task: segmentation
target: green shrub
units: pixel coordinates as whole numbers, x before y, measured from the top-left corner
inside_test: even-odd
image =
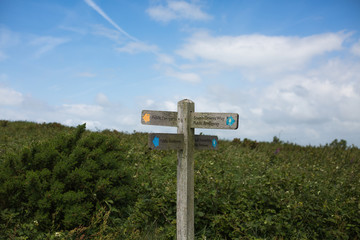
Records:
[[[175,151],[150,151],[147,146],[147,134],[134,132],[130,134],[107,130],[97,133],[85,131],[85,125],[75,128],[67,128],[52,124],[30,125],[23,123],[27,138],[26,144],[12,135],[15,123],[8,122],[0,134],[0,139],[7,135],[6,150],[1,154],[0,171],[0,239],[174,239],[176,232],[176,187],[177,155]],[[308,146],[304,147],[283,142],[275,138],[273,143],[256,142],[249,139],[219,142],[219,149],[215,151],[195,151],[195,239],[360,239],[360,150],[356,147],[347,145],[345,140],[335,141],[328,145],[317,147]],[[42,130],[47,128],[49,132],[48,138]],[[17,129],[21,131],[21,124],[16,123]],[[22,149],[17,155],[15,149]]]
[[[134,194],[131,188],[132,184],[132,178],[129,174],[127,161],[117,138],[94,133],[85,133],[85,125],[80,125],[74,133],[62,135],[51,140],[33,144],[25,149],[18,155],[9,155],[1,165],[0,184],[0,207],[3,213],[14,213],[10,215],[1,215],[1,230],[8,229],[2,237],[9,237],[18,234],[17,228],[30,220],[38,224],[32,227],[43,232],[48,232],[70,230],[80,226],[90,225],[92,217],[110,201],[116,206],[116,211],[111,212],[111,218],[127,218],[126,209],[134,202]]]

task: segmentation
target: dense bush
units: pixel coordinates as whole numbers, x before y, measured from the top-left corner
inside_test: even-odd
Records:
[[[128,134],[115,131],[87,132],[83,124],[76,129],[70,128],[59,131],[57,136],[24,144],[19,154],[14,150],[20,147],[11,144],[11,136],[7,141],[12,147],[1,156],[0,169],[0,238],[19,239],[174,239],[176,232],[176,173],[177,159],[175,151],[150,151],[147,147],[147,134],[138,133]],[[196,151],[195,156],[195,233],[197,239],[360,239],[360,149],[347,145],[345,140],[335,140],[330,144],[322,147],[302,146],[286,143],[274,138],[273,143],[265,143],[248,140],[220,141],[218,151]],[[26,133],[36,132],[45,125],[33,125]],[[9,122],[0,125],[4,129],[11,128],[13,123]]]
[[[33,228],[40,232],[70,230],[80,226],[88,226],[92,219],[93,215],[106,209],[111,210],[112,219],[125,219],[128,215],[127,210],[135,200],[135,196],[132,190],[132,178],[129,174],[126,153],[120,144],[117,138],[95,133],[85,133],[85,125],[80,125],[74,133],[61,135],[53,140],[33,144],[27,147],[18,155],[9,155],[1,165],[0,171],[0,185],[1,231],[4,237],[19,236],[18,229],[22,223],[34,224]]]

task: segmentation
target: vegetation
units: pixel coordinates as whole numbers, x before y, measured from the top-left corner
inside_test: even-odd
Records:
[[[176,170],[177,160],[175,151],[150,151],[147,146],[147,134],[135,132],[131,134],[114,131],[91,132],[86,130],[84,124],[72,129],[56,123],[45,124],[0,121],[0,239],[175,239],[176,227]],[[275,136],[272,143],[257,142],[249,140],[220,141],[218,151],[197,151],[195,155],[195,225],[196,239],[360,239],[360,150],[354,146],[348,146],[345,140],[335,140],[330,144],[318,147],[308,146],[304,147],[283,142]]]

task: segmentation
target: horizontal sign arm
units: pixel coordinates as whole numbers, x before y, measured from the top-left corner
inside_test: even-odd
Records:
[[[182,150],[184,145],[184,135],[182,134],[177,134],[157,133],[150,133],[148,136],[148,145],[151,149],[160,150]]]
[[[220,129],[230,129],[234,130],[238,128],[239,122],[239,115],[235,113],[222,113],[200,112],[193,112],[190,116],[191,119],[190,124],[190,128],[197,128]],[[178,113],[169,111],[163,111],[143,110],[141,116],[141,123],[145,125],[153,125],[168,126],[177,127]]]
[[[191,114],[191,127],[194,128],[199,128],[220,129],[230,129],[234,130],[238,128],[239,120],[239,115],[236,113],[215,113],[199,112],[195,112]]]
[[[150,133],[148,136],[148,145],[151,149],[158,150],[182,150],[184,147],[184,135],[182,134],[155,133]],[[198,150],[217,150],[218,148],[218,137],[216,136],[204,135],[195,135],[195,149]]]
[[[203,135],[195,135],[195,149],[198,150],[217,150],[218,148],[218,138],[217,136]]]
[[[177,127],[177,112],[165,111],[157,111],[147,110],[143,110],[141,116],[141,123],[145,125],[155,125],[168,126]]]

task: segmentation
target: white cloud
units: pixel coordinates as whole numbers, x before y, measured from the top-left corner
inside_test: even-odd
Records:
[[[316,77],[320,77],[323,79],[333,79],[334,81],[341,82],[357,82],[360,78],[360,62],[352,61],[344,59],[338,58],[334,58],[329,60],[324,64],[315,69],[309,70],[309,75]]]
[[[88,129],[95,130],[102,127],[102,125],[99,121],[95,121],[86,119],[78,119],[70,118],[63,121],[62,124],[69,126],[75,126],[77,125],[86,123],[86,128]]]
[[[146,99],[144,102],[146,103],[144,104],[146,107],[151,106],[155,103],[155,101],[151,99]]]
[[[324,124],[335,120],[340,121],[360,122],[360,112],[354,109],[360,109],[360,84],[357,80],[360,76],[360,64],[355,65],[350,69],[347,62],[329,61],[330,68],[327,66],[320,67],[317,71],[309,70],[291,75],[285,75],[279,80],[274,81],[267,87],[256,93],[261,96],[256,103],[262,107],[264,120],[268,122],[291,125],[302,124]],[[341,73],[345,74],[350,72],[350,76],[359,76],[354,78],[341,79],[336,76]]]
[[[157,56],[157,61],[161,64],[169,64],[171,65],[175,63],[175,62],[174,58],[169,55],[165,54],[162,54],[158,53]]]
[[[96,103],[103,106],[104,105],[108,105],[110,103],[108,98],[105,94],[101,93],[98,93],[96,97]]]
[[[98,105],[78,104],[63,104],[61,108],[60,109],[61,112],[68,115],[75,116],[83,118],[95,117],[100,118],[103,114],[103,107],[102,107]]]
[[[198,59],[215,62],[229,66],[235,67],[254,68],[261,68],[268,71],[282,71],[285,69],[296,69],[314,57],[332,51],[341,50],[343,41],[350,35],[342,32],[338,33],[330,33],[314,35],[306,37],[267,36],[263,35],[220,36],[216,37],[212,36],[207,33],[198,33],[189,38],[182,48],[176,51],[179,55],[187,59],[194,60]]]
[[[198,74],[191,72],[181,72],[175,71],[171,69],[168,69],[166,73],[167,76],[173,77],[182,81],[193,83],[197,83],[201,82],[201,78]]]
[[[283,64],[300,66],[314,57],[330,51],[341,50],[343,42],[347,36],[337,33],[333,34],[322,34],[302,38],[280,37],[269,37],[257,35],[235,37],[215,37],[208,35],[204,38],[195,35],[182,47],[184,57],[191,59],[201,59],[200,63],[201,67],[175,68],[161,68],[166,76],[192,83],[199,83],[207,68],[211,70],[218,65],[236,67],[241,70],[251,68],[256,81],[250,82],[245,76],[231,82],[225,79],[228,68],[222,67],[221,77],[224,81],[216,81],[218,85],[211,88],[212,82],[208,82],[208,95],[197,95],[197,91],[189,91],[188,96],[152,99],[146,98],[142,103],[144,108],[137,106],[131,109],[126,109],[118,104],[111,103],[106,95],[100,92],[96,95],[94,104],[77,103],[48,107],[37,107],[35,102],[29,105],[24,104],[29,101],[21,92],[8,88],[0,88],[0,113],[2,118],[11,119],[24,119],[32,121],[55,121],[70,125],[80,124],[86,122],[88,128],[94,129],[114,128],[123,131],[141,130],[149,131],[140,125],[140,115],[141,109],[155,109],[165,111],[177,111],[177,101],[183,98],[190,98],[195,102],[197,111],[221,112],[237,112],[240,116],[240,126],[238,131],[196,130],[209,134],[214,134],[222,138],[246,137],[251,139],[271,141],[272,137],[281,135],[280,139],[303,144],[317,144],[329,142],[336,138],[342,138],[359,145],[359,141],[354,137],[360,134],[360,99],[360,63],[345,59],[341,57],[334,57],[325,62],[323,59],[310,67],[306,65],[298,71],[286,72],[280,72],[276,77],[269,75],[265,81],[260,81],[258,75],[268,65],[272,67]],[[129,46],[128,52],[133,53],[137,51],[158,51],[154,46],[150,47],[135,43]],[[197,46],[219,46],[219,49],[191,53],[188,47]],[[166,64],[173,64],[174,60],[168,55],[155,53],[159,62]],[[234,46],[245,45],[254,46],[253,52],[256,56],[250,56],[252,51],[239,50]],[[282,47],[276,50],[275,43],[285,42],[288,48]],[[92,77],[92,72],[83,72],[79,74],[85,77]],[[298,59],[293,59],[288,52],[293,50]],[[259,46],[263,46],[264,56],[260,56]],[[162,127],[158,129],[152,127],[150,131],[165,131]],[[226,49],[226,45],[234,51],[222,52],[221,49]],[[241,59],[250,57],[249,63]],[[257,44],[248,39],[257,40]],[[8,106],[14,107],[12,111]],[[218,58],[213,57],[218,54]],[[215,80],[220,79],[215,76]],[[205,41],[208,37],[209,42]]]
[[[41,37],[37,37],[30,42],[30,44],[34,46],[38,46],[40,48],[36,51],[35,56],[35,57],[39,57],[55,48],[56,47],[69,41],[71,41],[69,39],[65,38],[60,38],[48,36],[43,36]]]
[[[360,40],[352,46],[351,51],[354,55],[360,56]]]
[[[154,6],[147,9],[148,15],[157,21],[164,22],[168,22],[172,20],[186,19],[187,20],[208,20],[212,18],[211,16],[206,13],[202,11],[200,6],[193,3],[189,3],[185,1],[167,1],[167,6],[160,5]]]
[[[129,127],[132,128],[130,127],[134,128],[136,124],[137,122],[138,124],[139,115],[128,113],[126,114],[117,114],[115,118],[116,123],[122,126],[125,126],[129,131]]]
[[[167,7],[161,6],[157,6],[148,9],[147,12],[151,17],[158,21],[167,22],[175,19],[176,17],[175,13],[166,8]]]
[[[23,96],[21,93],[9,88],[5,88],[0,86],[0,106],[16,106],[20,105],[23,101]]]
[[[57,106],[42,106],[40,101],[34,101],[30,104],[24,104],[32,99],[24,99],[23,94],[14,90],[6,88],[0,88],[0,103],[8,102],[14,108],[9,108],[0,104],[0,113],[2,118],[15,120],[44,121],[51,122],[55,121],[72,126],[86,122],[88,128],[93,130],[106,128],[132,132],[132,130],[170,132],[177,131],[173,128],[155,127],[150,129],[140,125],[140,113],[142,109],[149,109],[165,111],[177,111],[177,101],[188,98],[194,101],[196,111],[207,112],[237,112],[240,116],[240,125],[238,130],[232,131],[197,129],[197,133],[201,132],[208,134],[217,135],[221,138],[248,138],[260,141],[271,141],[273,136],[280,136],[281,140],[289,141],[304,144],[321,144],[328,143],[336,138],[344,138],[350,143],[359,144],[359,140],[354,137],[360,135],[360,112],[356,110],[360,108],[360,83],[351,79],[338,80],[335,73],[333,78],[331,72],[326,66],[316,71],[312,70],[290,75],[285,75],[280,79],[268,82],[266,86],[261,86],[246,88],[231,86],[225,87],[220,85],[210,89],[208,93],[199,95],[193,94],[153,99],[145,98],[136,105],[129,108],[111,102],[105,94],[101,93],[95,95],[95,104],[76,103]],[[346,62],[331,63],[333,72],[350,71],[360,72],[360,66],[354,66],[350,70]],[[330,71],[327,78],[323,71]],[[356,76],[357,72],[351,75]]]
[[[281,81],[276,82],[264,90],[262,99],[258,103],[262,108],[264,113],[263,117],[266,122],[274,124],[302,124],[321,123],[330,120],[330,115],[334,115],[328,110],[332,110],[336,105],[329,108],[328,104],[332,101],[328,99],[334,92],[334,85],[328,82],[324,82],[313,79],[304,78],[301,76],[296,76],[297,79],[286,78]],[[330,101],[327,105],[325,101]]]
[[[346,139],[350,143],[359,144],[359,140],[355,137],[360,134],[360,88],[360,62],[355,62],[350,59],[342,58],[335,58],[289,73],[282,73],[275,76],[269,75],[265,81],[258,79],[253,82],[242,79],[234,83],[227,80],[223,83],[218,83],[209,85],[207,94],[192,99],[196,104],[197,111],[225,112],[237,112],[240,116],[240,125],[238,133],[211,132],[211,134],[218,134],[223,137],[236,137],[270,141],[272,137],[281,135],[282,140],[304,144],[323,144],[328,143],[335,139]],[[226,70],[221,74],[226,77]],[[254,71],[255,77],[257,77],[257,71]]]
[[[166,101],[162,104],[164,105],[163,109],[167,111],[177,111],[177,104],[176,102],[167,100],[168,101]]]
[[[132,54],[138,53],[141,52],[149,52],[156,53],[158,50],[157,46],[153,45],[151,45],[141,42],[131,42],[127,44],[124,47],[116,48],[117,51],[122,52],[126,52]]]

